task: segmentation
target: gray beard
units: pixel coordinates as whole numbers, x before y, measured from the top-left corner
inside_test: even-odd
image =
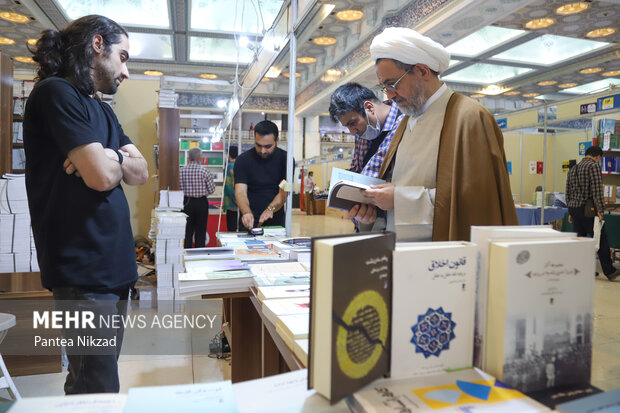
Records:
[[[424,97],[423,93],[418,93],[407,100],[407,105],[398,105],[400,110],[406,115],[411,117],[415,117],[420,116],[423,112],[423,108],[426,101]],[[416,92],[420,92],[419,90]]]

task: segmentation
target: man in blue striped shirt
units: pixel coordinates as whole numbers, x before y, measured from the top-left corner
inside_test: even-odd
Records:
[[[371,90],[357,83],[350,82],[339,87],[332,96],[329,110],[332,120],[339,122],[348,129],[350,133],[356,135],[356,140],[353,158],[351,166],[351,171],[378,178],[380,168],[393,136],[403,116],[399,110],[396,104],[390,102],[386,104],[381,102]]]

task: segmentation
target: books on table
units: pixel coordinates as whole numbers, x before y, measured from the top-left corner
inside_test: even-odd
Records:
[[[309,371],[309,386],[332,402],[338,401],[378,377],[388,373],[389,366],[392,253],[395,241],[395,233],[386,232],[334,237],[313,237],[312,253],[310,347],[308,363]]]
[[[279,318],[285,315],[300,314],[308,314],[309,310],[309,297],[299,297],[297,298],[281,299],[267,300],[262,303],[262,311],[265,316],[272,324],[277,325]]]
[[[474,333],[474,365],[485,370],[484,362],[486,349],[485,333],[486,329],[489,270],[488,264],[489,260],[489,248],[490,244],[493,240],[506,239],[537,239],[562,238],[575,237],[574,233],[561,232],[554,230],[549,226],[539,226],[472,226],[470,239],[477,247],[477,257],[478,265],[476,287],[476,303]]]
[[[337,168],[332,168],[332,173],[330,181],[330,186],[328,195],[327,206],[333,208],[349,211],[354,205],[362,203],[370,203],[370,200],[364,196],[364,191],[370,188],[370,185],[378,185],[387,182],[381,179],[367,176]]]
[[[492,376],[477,369],[468,369],[460,371],[441,373],[429,376],[403,379],[379,379],[353,395],[348,401],[353,412],[360,413],[380,413],[449,412],[527,413],[544,412],[551,411],[547,407],[527,397],[522,393],[503,384]]]
[[[14,402],[8,411],[12,413],[31,413],[35,412],[56,413],[123,413],[126,405],[127,395],[123,394],[107,394],[89,394],[61,396],[22,398]]]
[[[305,265],[298,262],[281,262],[277,263],[273,263],[249,264],[250,271],[255,275],[254,281],[256,286],[281,286],[308,285],[310,280],[310,273]]]
[[[487,320],[486,331],[487,348],[485,360],[486,370],[507,384],[524,392],[530,392],[558,386],[589,382],[591,373],[594,271],[594,240],[587,238],[494,241],[490,248]]]
[[[200,260],[223,259],[234,259],[235,257],[234,248],[230,247],[205,247],[203,248],[199,248],[185,249],[183,257],[184,262]]]
[[[185,297],[205,294],[224,293],[248,291],[249,287],[254,283],[252,274],[247,270],[234,270],[230,271],[221,271],[205,273],[179,273],[179,289],[180,295]]]
[[[233,384],[233,388],[236,398],[239,413],[348,413],[349,411],[344,401],[336,405],[332,406],[322,397],[313,390],[309,390],[307,384],[307,371],[304,369],[254,380],[251,380]]]
[[[165,386],[141,387],[130,388],[127,397],[127,401],[124,413],[167,413],[171,412],[200,413],[207,411],[215,413],[236,413],[237,409],[235,397],[230,380],[220,382]]]
[[[391,378],[401,378],[432,374],[445,370],[472,367],[475,294],[476,260],[476,248],[473,244],[465,242],[436,242],[432,243],[397,243],[393,255],[393,268],[391,373]]]
[[[290,298],[305,297],[309,296],[310,290],[309,285],[299,285],[295,286],[281,285],[276,286],[257,286],[257,297],[260,302],[266,300],[286,298]]]
[[[276,327],[276,331],[290,349],[294,351],[294,344],[296,340],[308,338],[309,328],[309,313],[283,315],[278,317]]]

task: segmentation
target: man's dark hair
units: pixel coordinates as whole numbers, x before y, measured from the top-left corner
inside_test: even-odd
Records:
[[[353,111],[363,115],[365,113],[363,105],[365,101],[371,101],[376,103],[380,102],[373,91],[355,82],[349,82],[337,88],[332,95],[329,109],[330,117],[334,122],[338,122],[338,118],[349,112]]]
[[[70,81],[84,94],[94,94],[94,82],[91,75],[92,62],[95,55],[92,45],[92,38],[97,34],[102,35],[104,46],[104,56],[108,55],[113,44],[121,43],[121,35],[128,36],[127,32],[118,24],[109,18],[98,15],[88,15],[74,21],[62,31],[48,30],[43,31],[34,48],[29,48],[34,60],[39,66],[36,78],[37,82],[51,76],[63,77]]]
[[[388,59],[393,61],[397,67],[398,68],[404,71],[412,71],[415,65],[410,64],[406,64],[400,61],[395,59],[384,58],[380,58],[376,60],[375,64],[378,64],[380,61]],[[433,70],[429,67],[429,71],[436,77],[438,77],[439,73]]]
[[[585,154],[586,156],[590,156],[595,157],[604,155],[602,149],[598,146],[591,146],[586,150]]]
[[[255,137],[257,134],[262,136],[266,135],[273,134],[275,141],[277,141],[279,132],[278,133],[278,128],[276,124],[268,120],[263,120],[255,125],[254,130]]]
[[[232,145],[229,147],[228,154],[232,159],[236,159],[236,158],[238,155],[238,147],[233,145]]]

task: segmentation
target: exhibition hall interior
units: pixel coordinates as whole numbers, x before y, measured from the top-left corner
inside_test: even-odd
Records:
[[[488,411],[588,411],[570,404],[598,396],[620,409],[620,317],[620,221],[620,4],[614,0],[137,0],[0,0],[0,305],[0,411],[82,411],[88,404],[110,412],[190,411],[194,402],[224,412],[352,412],[425,411],[498,403]],[[81,98],[100,101],[144,159],[144,180],[138,184],[126,178],[96,195],[121,196],[134,242],[138,277],[131,287],[125,316],[138,324],[121,327],[117,391],[67,397],[72,344],[59,344],[68,323],[36,328],[60,301],[45,277],[56,264],[72,269],[73,252],[61,263],[41,254],[53,231],[72,231],[77,214],[50,212],[59,195],[29,200],[39,180],[50,194],[71,194],[70,187],[41,174],[40,164],[60,154],[31,158],[37,149],[50,147],[32,139],[35,128],[47,129],[33,114],[42,58],[34,56],[43,33],[61,30],[87,15],[102,15],[118,23],[128,36],[128,58],[115,88],[97,90],[98,68],[89,65],[95,88]],[[466,225],[466,235],[406,239],[402,228],[420,204],[402,196],[399,173],[421,161],[432,162],[434,186],[428,192],[430,230],[454,224],[438,223],[440,207],[451,209],[447,219],[462,222],[470,215],[484,218]],[[400,92],[424,72],[470,103],[467,118],[446,110],[433,127],[423,121],[425,112],[408,113]],[[395,27],[414,29],[421,56],[450,53],[440,71],[425,61],[406,61],[387,82],[376,56],[376,39]],[[373,146],[333,108],[335,90],[353,81],[368,89],[373,107],[394,108],[395,124],[368,108],[366,97],[346,110],[388,142]],[[593,158],[596,184],[587,184],[588,197],[603,201],[584,238],[568,194],[572,174]],[[275,162],[275,152],[282,167],[265,207],[256,212],[253,184],[269,174],[257,166]],[[438,142],[439,161],[421,159],[428,143],[454,130],[460,135],[450,149],[465,156],[441,162],[447,150]],[[92,247],[88,237],[69,243],[103,267],[117,259],[111,251]],[[195,199],[183,179],[193,167],[211,183]],[[203,218],[192,242],[190,202],[204,200]],[[354,166],[372,146],[379,164],[374,175]],[[367,271],[385,272],[380,281],[362,276],[381,253],[388,264]],[[389,208],[371,196],[378,184],[392,189]],[[117,145],[111,159],[122,165],[136,155]],[[262,148],[265,124],[277,127],[272,147]],[[356,216],[359,205],[375,212],[371,224]],[[334,186],[344,183],[358,194],[350,199]],[[449,196],[439,187],[450,172],[453,180]],[[396,57],[412,51],[394,41]],[[490,199],[496,199],[504,213],[499,221]],[[390,402],[411,410],[387,410]],[[37,209],[54,225],[41,224]],[[63,99],[51,97],[46,109]],[[413,127],[432,132],[416,135]],[[63,410],[63,402],[79,398]]]

